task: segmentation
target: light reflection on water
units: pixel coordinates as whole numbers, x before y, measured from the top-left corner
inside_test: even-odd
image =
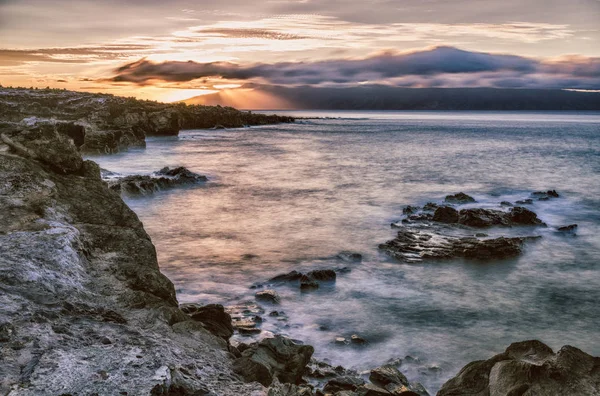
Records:
[[[348,265],[353,271],[339,276],[335,287],[304,294],[291,287],[281,287],[282,308],[290,317],[289,327],[278,331],[316,346],[316,356],[339,364],[363,370],[409,354],[442,368],[440,375],[405,366],[402,370],[434,391],[468,361],[491,357],[513,342],[536,337],[556,349],[567,343],[599,356],[600,332],[597,322],[600,315],[600,113],[535,113],[305,112],[297,115],[344,117],[340,119],[302,120],[297,124],[230,130],[183,131],[178,138],[149,138],[147,149],[110,156],[92,157],[106,169],[124,173],[149,173],[165,166],[184,166],[211,178],[206,186],[165,191],[150,197],[126,200],[140,217],[156,245],[162,271],[175,282],[180,302],[231,303],[253,298],[249,285],[287,271]],[[499,201],[526,198],[531,191],[557,189],[564,198],[535,204],[532,208],[550,225],[579,224],[578,237],[558,236],[552,229],[536,230],[544,239],[529,245],[525,254],[516,260],[482,263],[458,261],[407,265],[391,261],[377,252],[377,245],[393,237],[389,224],[400,217],[402,206],[440,200],[448,193],[467,192],[484,204],[495,207]],[[359,333],[371,342],[366,348],[338,347],[332,343],[335,336]],[[342,264],[331,258],[344,249],[361,253],[365,257],[361,264]],[[268,316],[265,329],[274,329]],[[525,231],[516,229],[502,232],[517,233]]]

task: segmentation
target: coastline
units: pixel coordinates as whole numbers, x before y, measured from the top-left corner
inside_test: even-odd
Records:
[[[243,352],[233,350],[222,337],[212,334],[205,323],[193,319],[178,307],[173,285],[159,270],[154,248],[141,223],[116,193],[111,192],[101,180],[99,167],[90,161],[83,161],[71,138],[65,138],[54,124],[31,125],[25,134],[21,128],[5,133],[11,143],[2,147],[3,202],[9,215],[3,217],[2,249],[15,254],[4,258],[3,267],[8,271],[3,283],[8,285],[3,306],[8,307],[2,319],[3,352],[8,358],[5,372],[12,394],[34,394],[40,389],[53,393],[83,391],[109,395],[118,389],[129,394],[189,394],[262,394],[267,390],[255,382],[243,383],[233,364]],[[305,387],[281,386],[275,384],[271,392],[288,392],[283,394],[305,394]],[[551,357],[546,348],[534,345],[543,352],[542,360]],[[457,379],[454,385],[460,394],[463,383]],[[18,143],[29,149],[17,155]],[[366,392],[382,392],[353,384]],[[74,366],[70,360],[86,363]],[[598,362],[592,360],[591,372]]]

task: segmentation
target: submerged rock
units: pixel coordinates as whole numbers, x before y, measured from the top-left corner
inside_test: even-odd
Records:
[[[462,192],[461,192],[454,195],[450,195],[446,196],[444,201],[448,203],[459,204],[475,203],[476,201],[474,198]]]
[[[104,173],[105,178],[111,190],[128,195],[147,195],[161,190],[178,186],[194,184],[208,181],[206,176],[199,175],[190,171],[186,168],[182,167],[170,168],[166,167],[150,175],[135,175],[123,177],[115,177],[114,174]]]
[[[453,378],[446,382],[438,393],[438,396],[481,395],[554,395],[585,396],[600,394],[600,358],[592,356],[572,346],[564,346],[558,352],[554,353],[551,348],[539,341],[531,340],[512,344],[502,353],[487,360],[472,362],[468,364]]]
[[[577,224],[572,224],[566,226],[558,227],[557,231],[564,233],[569,233],[573,234],[577,230],[578,226]]]
[[[251,344],[247,349],[242,352],[242,357],[234,361],[234,371],[243,377],[246,382],[256,381],[265,386],[269,386],[275,378],[284,383],[300,384],[306,367],[310,360],[314,351],[313,347],[308,345],[301,345],[295,344],[292,340],[278,335],[273,338],[268,338],[263,340],[258,343]]]
[[[336,257],[341,260],[346,262],[357,263],[361,262],[363,258],[363,257],[360,253],[345,251],[339,253]]]
[[[419,209],[419,207],[409,205],[403,208],[403,214],[407,215],[416,214]]]
[[[440,206],[437,204],[432,202],[428,202],[428,203],[424,205],[423,210],[424,211],[434,211]]]

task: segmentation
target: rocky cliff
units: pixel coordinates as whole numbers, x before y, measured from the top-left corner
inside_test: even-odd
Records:
[[[73,122],[81,131],[83,143],[80,149],[84,152],[114,153],[132,146],[145,146],[145,137],[153,135],[177,135],[181,129],[186,129],[223,127],[227,128],[295,121],[292,117],[257,114],[239,111],[230,107],[187,105],[183,103],[170,104],[119,97],[107,94],[95,94],[62,90],[49,89],[0,88],[0,120],[25,125],[36,123],[39,119],[52,121],[60,123]]]
[[[264,393],[260,384],[244,384],[233,371],[230,350],[225,340],[210,333],[201,322],[193,320],[179,309],[173,284],[159,271],[154,247],[137,216],[100,178],[100,169],[94,162],[82,160],[74,140],[52,123],[43,123],[24,129],[2,126],[0,134],[0,301],[0,394],[21,395],[60,394],[133,395],[248,395]]]

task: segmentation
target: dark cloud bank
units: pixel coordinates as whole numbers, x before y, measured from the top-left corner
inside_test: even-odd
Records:
[[[292,62],[242,65],[228,62],[205,63],[172,61],[156,63],[143,59],[116,69],[112,82],[128,82],[140,85],[150,84],[154,81],[181,83],[208,77],[220,77],[224,79],[271,85],[292,86],[331,86],[346,87],[361,84],[381,84],[390,86],[420,88],[492,87],[498,88],[573,89],[600,90],[600,58],[571,57],[566,59],[550,61],[517,56],[464,51],[451,47],[438,47],[430,50],[408,53],[385,53],[362,59],[346,59],[309,62]]]

